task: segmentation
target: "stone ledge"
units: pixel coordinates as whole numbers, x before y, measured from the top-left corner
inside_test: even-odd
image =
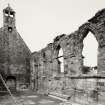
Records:
[[[50,92],[49,95],[51,95],[62,98],[67,100],[71,97],[69,95],[59,94],[61,93]]]

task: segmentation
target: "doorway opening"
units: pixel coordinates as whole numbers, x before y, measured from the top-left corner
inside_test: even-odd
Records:
[[[6,80],[6,84],[11,91],[17,90],[16,89],[16,78],[13,76],[7,76]]]

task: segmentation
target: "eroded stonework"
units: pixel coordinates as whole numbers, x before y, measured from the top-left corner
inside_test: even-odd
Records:
[[[92,76],[96,75],[101,76],[105,76],[104,74],[105,72],[105,9],[102,10],[95,14],[95,16],[90,19],[78,28],[79,29],[69,35],[65,35],[65,34],[60,35],[55,38],[54,38],[53,42],[49,44],[44,48],[41,50],[37,52],[34,52],[31,56],[31,85],[32,89],[38,90],[42,90],[44,89],[50,91],[55,91],[57,90],[61,92],[67,91],[67,89],[71,90],[75,88],[75,87],[78,89],[83,89],[83,86],[86,91],[91,90],[88,92],[92,93],[91,89],[92,90],[94,90],[96,87],[96,79],[89,80],[87,79],[72,79],[72,76],[77,77],[88,76]],[[83,62],[83,58],[84,58],[82,54],[83,48],[84,47],[83,42],[84,38],[88,35],[89,32],[93,33],[93,34],[96,39],[98,43],[98,53],[97,57],[98,59],[97,68],[97,72],[96,74],[92,72],[85,74],[83,72],[84,63]],[[62,73],[60,69],[60,64],[61,64],[59,60],[59,50],[62,49],[63,51],[63,57],[62,55],[64,62],[64,72]],[[92,81],[91,85],[90,83],[89,85],[89,81]],[[70,93],[72,91],[69,91],[69,95]]]

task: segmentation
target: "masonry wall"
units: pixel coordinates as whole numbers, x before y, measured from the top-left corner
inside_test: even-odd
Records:
[[[0,70],[4,75],[4,79],[8,78],[8,76],[12,76],[12,77],[16,78],[16,83],[17,87],[20,87],[20,83],[21,84],[29,83],[30,82],[29,78],[30,80],[30,58],[31,52],[19,34],[15,28],[10,32],[8,31],[8,27],[4,27],[0,29]]]
[[[37,87],[40,91],[41,89],[41,87],[46,87],[46,90],[52,91],[50,90],[56,91],[58,84],[61,84],[61,88],[63,83],[60,82],[64,81],[64,83],[66,78],[67,87],[69,87],[69,89],[75,89],[73,88],[80,89],[84,90],[83,89],[82,87],[87,86],[85,89],[86,91],[90,85],[88,84],[88,80],[76,79],[69,79],[69,77],[76,76],[74,77],[88,76],[92,76],[96,75],[101,76],[105,76],[104,74],[105,70],[105,9],[104,9],[95,14],[95,16],[90,19],[82,25],[74,32],[68,35],[63,34],[58,36],[55,38],[54,38],[53,42],[49,44],[43,49],[37,52],[37,56],[34,52],[31,56],[31,63],[33,64],[33,68],[31,68],[31,72],[33,72],[33,78],[34,79],[33,84],[35,84],[37,80],[38,85]],[[89,32],[92,32],[98,43],[98,56],[97,54],[98,59],[97,68],[97,74],[91,73],[84,74],[82,71],[82,70],[84,66],[83,58],[84,58],[82,54],[83,48],[84,47],[83,42],[84,38],[88,35]],[[61,73],[60,66],[60,62],[58,58],[60,48],[61,49],[63,50],[64,68],[64,73]],[[92,85],[91,90],[93,91],[96,87],[96,82],[95,80],[91,80],[94,81],[89,83]],[[73,82],[74,84],[75,82],[76,86],[74,85],[72,86]],[[66,91],[66,86],[63,85],[65,89]],[[55,78],[60,78],[57,80],[53,78]],[[61,91],[62,93],[62,89],[57,89]],[[36,69],[36,64],[38,65]],[[34,72],[37,70],[37,73]],[[36,76],[37,78],[37,79],[35,78]],[[38,75],[41,74],[40,76]],[[42,85],[44,86],[39,86]],[[89,92],[92,93],[91,91]],[[47,82],[47,86],[46,84]],[[51,85],[49,85],[50,83]],[[52,85],[52,87],[50,86]],[[35,86],[34,88],[36,88]],[[87,84],[84,84],[85,83]]]

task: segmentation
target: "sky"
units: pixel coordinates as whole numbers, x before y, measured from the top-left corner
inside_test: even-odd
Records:
[[[104,8],[105,8],[105,0],[0,0],[0,27],[2,27],[3,23],[3,16],[2,11],[8,4],[9,3],[11,7],[15,10],[16,14],[16,27],[21,36],[24,40],[25,42],[32,52],[41,50],[41,49],[46,47],[47,44],[53,42],[53,39],[57,36],[61,34],[67,34],[67,35],[78,29],[79,25],[80,26],[84,23],[90,18],[98,11]],[[97,63],[97,44],[96,40],[93,35],[92,36],[90,32],[89,34],[85,39],[84,43],[87,43],[83,50],[83,53],[86,59],[85,60],[85,64],[91,66],[96,65]],[[88,44],[88,43],[92,43],[93,44]],[[90,58],[90,62],[89,60]]]

